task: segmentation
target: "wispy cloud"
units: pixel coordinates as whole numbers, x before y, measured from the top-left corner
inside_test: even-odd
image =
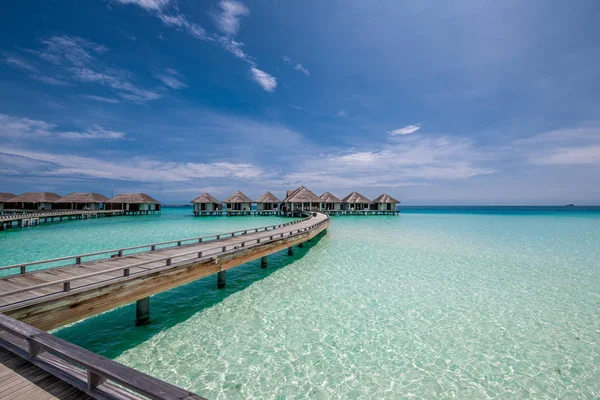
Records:
[[[293,66],[293,69],[301,72],[305,74],[307,77],[310,76],[310,72],[304,67],[299,63],[296,63],[291,59],[292,58],[286,55],[285,54],[282,58],[286,63]]]
[[[96,139],[111,140],[124,139],[126,135],[122,132],[104,128],[98,125],[93,125],[82,132],[59,130],[57,125],[49,123],[44,121],[6,115],[7,114],[0,114],[0,136],[9,141],[15,141],[19,142],[25,139],[57,138],[80,139]]]
[[[13,57],[6,57],[4,61],[12,65],[31,72],[30,78],[55,86],[66,86],[78,83],[95,83],[110,88],[120,97],[136,103],[142,103],[159,99],[162,95],[154,91],[140,87],[134,83],[135,76],[131,72],[121,69],[106,65],[99,57],[110,50],[107,47],[79,37],[63,35],[40,39],[42,47],[37,49],[26,49],[22,51],[24,55],[37,57],[38,62],[45,63],[37,68],[27,61]]]
[[[171,68],[169,68],[162,73],[156,74],[157,78],[161,80],[164,84],[173,89],[179,89],[186,88],[188,85],[181,81],[182,75],[177,71]]]
[[[341,117],[346,117],[347,113],[345,110],[339,110],[336,114],[336,116]]]
[[[409,125],[402,128],[395,129],[391,131],[388,131],[389,134],[394,136],[401,135],[406,135],[414,133],[421,129],[419,125]]]
[[[564,166],[565,165],[600,165],[600,127],[593,125],[586,127],[556,130],[538,134],[531,137],[512,141],[512,148],[516,151],[524,154],[527,159],[531,164]]]
[[[238,32],[240,28],[240,22],[241,18],[248,16],[250,12],[246,6],[240,2],[228,0],[223,0],[219,2],[219,11],[213,15],[213,19],[217,28],[227,36],[235,36]]]
[[[63,154],[31,151],[12,148],[0,149],[0,154],[21,159],[21,163],[27,168],[40,168],[35,173],[39,175],[67,177],[78,177],[157,183],[183,182],[198,178],[231,177],[244,179],[257,178],[265,173],[262,169],[252,164],[224,162],[200,163],[165,162],[141,157],[111,160],[79,156],[75,154]]]
[[[159,11],[166,7],[170,0],[113,0],[119,3],[126,4],[134,4],[139,6],[147,10],[154,11]]]
[[[180,13],[176,6],[172,6],[168,0],[161,1],[155,0],[113,0],[118,3],[125,4],[135,4],[159,18],[165,25],[183,30],[195,38],[213,43],[245,62],[249,69],[250,77],[262,87],[265,91],[272,92],[276,90],[277,84],[276,78],[270,74],[258,68],[257,60],[243,50],[244,44],[232,38],[239,33],[242,19],[250,14],[249,10],[243,3],[231,0],[221,0],[218,4],[218,10],[212,15],[214,23],[222,33],[209,33],[199,25],[192,22],[185,15]]]
[[[94,125],[86,130],[85,132],[60,132],[58,136],[69,139],[75,139],[79,140],[84,139],[93,139],[116,140],[125,138],[125,133],[117,131],[106,129],[98,125]]]
[[[80,97],[96,101],[115,104],[120,103],[118,99],[114,98],[100,96],[92,95],[81,95],[78,97]]]
[[[262,86],[265,91],[272,92],[276,90],[277,84],[276,78],[267,73],[266,72],[254,67],[250,68],[252,79],[256,81],[260,85]]]
[[[37,69],[29,63],[23,59],[15,56],[5,56],[3,60],[5,63],[11,66],[33,72],[37,72]]]
[[[38,74],[32,74],[31,76],[32,78],[50,85],[57,86],[71,86],[72,84],[63,80],[59,79],[49,76]]]
[[[302,108],[298,106],[294,105],[288,104],[288,106],[297,110],[302,110]]]

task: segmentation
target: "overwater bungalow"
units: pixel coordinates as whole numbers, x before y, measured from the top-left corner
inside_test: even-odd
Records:
[[[378,211],[396,211],[397,204],[401,202],[386,194],[382,194],[372,201],[371,206],[371,210]]]
[[[271,192],[267,191],[256,200],[256,211],[258,215],[265,214],[272,214],[278,211],[280,206],[281,200],[274,196]]]
[[[5,207],[5,204],[9,203],[9,202],[12,198],[16,197],[16,195],[12,193],[6,192],[0,192],[0,212],[4,212],[3,211]]]
[[[238,190],[233,194],[222,201],[226,204],[226,213],[231,214],[240,215],[251,214],[252,210],[252,200],[245,194]]]
[[[338,198],[329,192],[325,192],[319,197],[322,199],[323,203],[323,210],[326,211],[340,211],[342,208],[343,201]]]
[[[48,192],[27,192],[9,199],[5,205],[4,210],[11,209],[21,211],[45,211],[52,210],[54,203],[62,197],[56,193]]]
[[[123,210],[127,214],[153,214],[157,212],[160,213],[161,205],[157,200],[146,194],[142,193],[128,193],[124,194],[120,194],[106,201],[105,206],[106,210]]]
[[[286,197],[283,202],[283,211],[292,213],[296,211],[321,211],[323,200],[313,192],[303,186],[302,186],[294,190],[288,190]]]
[[[343,209],[347,211],[358,211],[369,210],[371,200],[370,200],[358,192],[355,191],[350,194],[342,199],[343,205]]]
[[[106,202],[109,198],[99,193],[83,193],[75,192],[61,198],[54,203],[54,209],[77,210],[103,210]]]
[[[195,216],[206,215],[211,215],[220,214],[222,209],[222,205],[220,201],[208,193],[204,193],[199,196],[193,200],[191,202],[194,208],[193,212]]]

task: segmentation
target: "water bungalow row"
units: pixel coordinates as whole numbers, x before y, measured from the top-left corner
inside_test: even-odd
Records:
[[[193,205],[193,215],[198,216],[237,215],[294,215],[304,211],[318,211],[330,215],[396,215],[400,213],[397,207],[401,202],[386,194],[382,194],[372,201],[355,190],[341,200],[329,192],[325,192],[320,196],[303,186],[293,190],[288,190],[283,201],[268,191],[254,201],[239,190],[221,202],[209,193],[204,193],[191,201]]]
[[[161,205],[158,201],[146,194],[142,193],[130,193],[120,194],[109,199],[109,198],[99,193],[72,193],[63,197],[55,193],[49,192],[28,192],[17,196],[12,193],[0,193],[0,214],[25,213],[59,211],[95,211],[106,210],[123,211],[124,214],[149,214],[160,213]]]

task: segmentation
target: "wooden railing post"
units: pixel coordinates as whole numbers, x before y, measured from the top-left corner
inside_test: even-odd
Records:
[[[97,388],[100,385],[106,382],[106,377],[104,377],[88,369],[87,372],[87,378],[88,388],[89,390],[93,390]]]

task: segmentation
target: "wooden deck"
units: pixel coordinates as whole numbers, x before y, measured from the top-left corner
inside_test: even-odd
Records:
[[[0,312],[43,330],[50,330],[138,300],[145,299],[152,295],[210,275],[219,273],[219,283],[224,284],[226,270],[253,260],[286,249],[291,252],[292,247],[311,239],[326,229],[330,224],[329,216],[321,213],[313,213],[307,218],[278,225],[197,238],[190,238],[135,247],[66,257],[50,260],[0,267],[0,273],[9,274],[0,278]]]
[[[67,400],[90,400],[94,398],[36,366],[27,360],[16,355],[1,347],[0,348],[0,399],[25,400],[50,400],[54,399]]]
[[[57,210],[56,211],[34,212],[26,212],[28,213],[19,212],[4,214],[0,215],[0,231],[16,227],[26,227],[39,225],[41,223],[49,223],[51,222],[75,219],[82,219],[97,218],[107,216],[124,215],[124,210],[91,210],[87,211],[81,210],[67,210],[63,211]]]

